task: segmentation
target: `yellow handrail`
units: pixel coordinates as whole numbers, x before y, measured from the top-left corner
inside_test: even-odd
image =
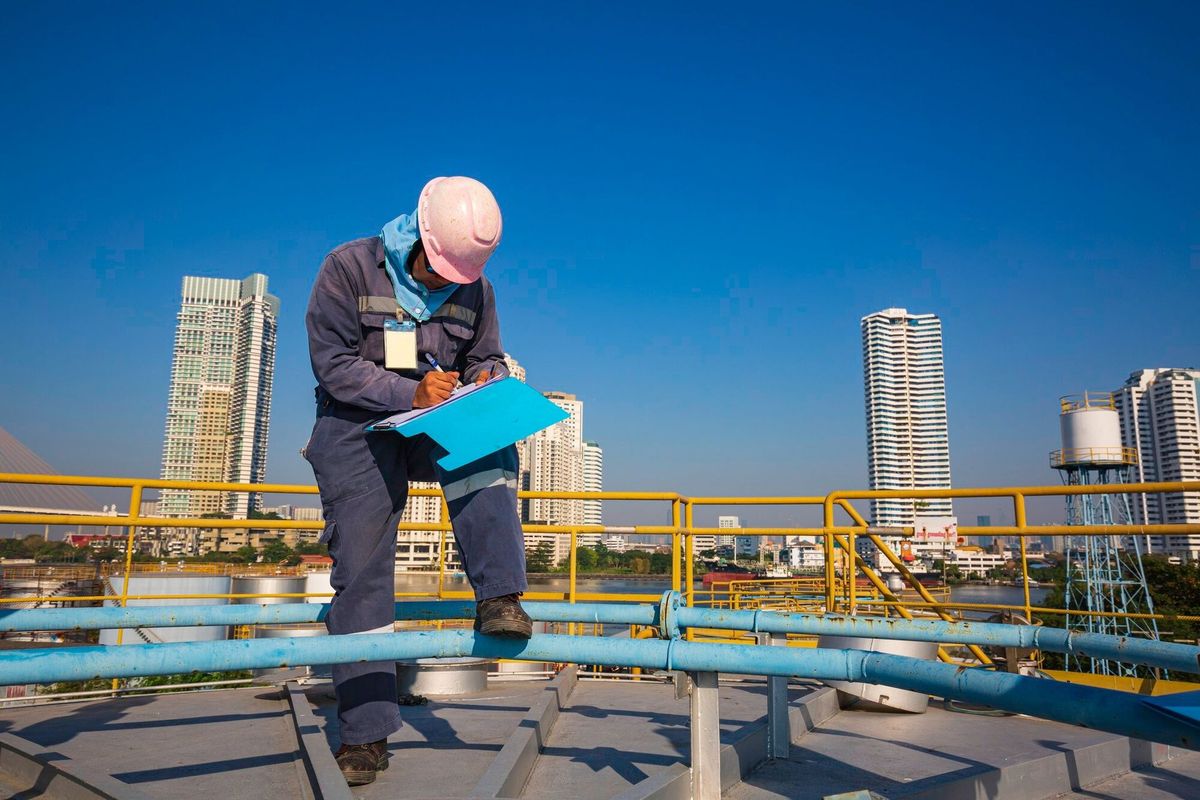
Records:
[[[675,492],[518,492],[521,499],[601,500],[669,503],[669,524],[627,526],[524,524],[525,532],[570,536],[567,592],[528,592],[527,598],[578,601],[606,600],[644,602],[657,599],[657,593],[591,593],[578,591],[578,543],[580,534],[611,532],[671,536],[670,587],[683,593],[685,603],[739,606],[778,602],[807,608],[811,602],[772,594],[772,582],[761,581],[698,592],[695,585],[695,536],[729,534],[731,529],[695,526],[694,513],[696,506],[805,506],[822,508],[820,526],[738,528],[737,536],[819,536],[825,552],[823,575],[789,579],[794,594],[816,595],[812,610],[851,613],[896,613],[911,619],[914,610],[950,619],[960,610],[1020,610],[1027,614],[1087,615],[1095,612],[1053,610],[1034,605],[1029,590],[1029,557],[1024,539],[1031,536],[1200,535],[1199,524],[1115,525],[1111,526],[1029,525],[1025,498],[1098,494],[1200,492],[1200,481],[1077,486],[996,487],[957,489],[835,491],[825,495],[692,497]],[[1013,526],[958,526],[959,536],[1019,536],[1023,605],[954,603],[943,591],[929,591],[851,504],[853,500],[1007,498],[1013,503]],[[137,478],[0,473],[0,483],[61,486],[129,488],[129,514],[60,514],[25,511],[0,513],[0,524],[113,526],[127,528],[120,594],[69,597],[70,602],[186,599],[292,597],[328,597],[320,594],[130,595],[129,586],[133,573],[162,567],[133,563],[137,533],[142,528],[228,529],[278,531],[323,529],[322,521],[141,517],[140,504],[145,491],[152,489],[318,495],[313,485],[218,483]],[[452,530],[444,500],[439,523],[400,523],[398,530],[439,531],[436,590],[397,593],[397,597],[472,598],[471,592],[446,588],[446,533]],[[59,581],[99,579],[112,575],[112,568],[0,566],[10,579],[41,577]],[[913,594],[893,592],[856,551],[856,537],[867,537],[901,576]],[[188,563],[183,570],[252,574],[302,574],[275,566]],[[6,604],[63,601],[66,595],[40,597],[0,597],[0,609]],[[1197,620],[1200,616],[1173,616],[1130,613],[1112,617]],[[441,497],[439,489],[412,488],[409,495]],[[835,515],[840,506],[850,524],[839,524]],[[869,585],[859,590],[857,583],[860,569]],[[840,567],[838,549],[848,555]],[[987,661],[981,650],[975,658]]]

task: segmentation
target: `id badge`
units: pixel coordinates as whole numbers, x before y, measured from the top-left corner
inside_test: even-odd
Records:
[[[384,322],[384,334],[385,368],[399,370],[415,370],[417,366],[417,339],[415,322],[389,319]]]

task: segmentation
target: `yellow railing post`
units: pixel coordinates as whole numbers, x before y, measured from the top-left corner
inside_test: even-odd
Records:
[[[439,550],[438,573],[437,596],[439,600],[445,599],[444,590],[444,583],[446,568],[446,533],[444,527],[448,520],[448,507],[443,495],[439,515],[439,520],[440,524],[443,528],[439,530]]]
[[[694,537],[690,532],[694,524],[694,508],[690,499],[685,505],[685,527],[689,532],[686,537],[684,553],[685,567],[684,571],[685,581],[683,593],[685,605],[690,606],[694,605]],[[684,640],[691,641],[694,635],[691,629],[687,629]]]
[[[849,574],[847,580],[848,607],[846,611],[851,615],[855,615],[857,601],[856,594],[857,572],[855,554],[856,556],[855,530],[851,527],[847,537],[849,549],[845,557],[846,570]]]
[[[680,569],[681,553],[681,532],[677,529],[672,535],[672,557],[671,586],[673,591],[681,591],[681,573]]]
[[[125,565],[120,600],[121,607],[126,607],[128,599],[128,589],[130,584],[133,550],[137,531],[135,523],[140,517],[140,509],[144,487],[139,483],[131,487],[129,516],[130,522],[126,543]],[[122,645],[124,628],[117,630],[116,645]],[[119,679],[113,678],[111,687],[115,692],[119,687]]]
[[[1022,571],[1024,604],[1026,612],[1026,619],[1029,624],[1033,624],[1033,619],[1029,578],[1026,537],[1024,533],[1027,527],[1026,509],[1024,495],[1019,492],[1014,492],[1014,521],[1017,528],[1022,532],[1020,536],[1020,547]]]
[[[569,573],[568,602],[572,604],[576,603],[577,577],[578,535],[578,531],[573,529],[569,532]],[[575,623],[568,623],[568,635],[574,635],[576,631]]]
[[[694,604],[694,536],[690,533],[694,525],[694,508],[690,499],[685,505],[685,527],[688,531],[684,556],[685,560],[685,585],[683,591],[686,605],[690,606]]]

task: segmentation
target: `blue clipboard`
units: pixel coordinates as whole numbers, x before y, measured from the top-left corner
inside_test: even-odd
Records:
[[[407,437],[426,434],[448,452],[437,461],[444,470],[453,470],[497,451],[567,418],[568,414],[532,388],[512,377],[459,388],[448,400],[434,406],[401,413],[370,423],[365,430],[373,432],[394,432]]]

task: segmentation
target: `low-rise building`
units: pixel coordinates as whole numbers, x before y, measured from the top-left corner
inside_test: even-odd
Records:
[[[994,569],[1005,567],[1009,560],[1008,554],[999,554],[986,552],[980,548],[971,547],[954,549],[947,564],[956,566],[961,573],[965,575],[986,576],[988,572]]]

